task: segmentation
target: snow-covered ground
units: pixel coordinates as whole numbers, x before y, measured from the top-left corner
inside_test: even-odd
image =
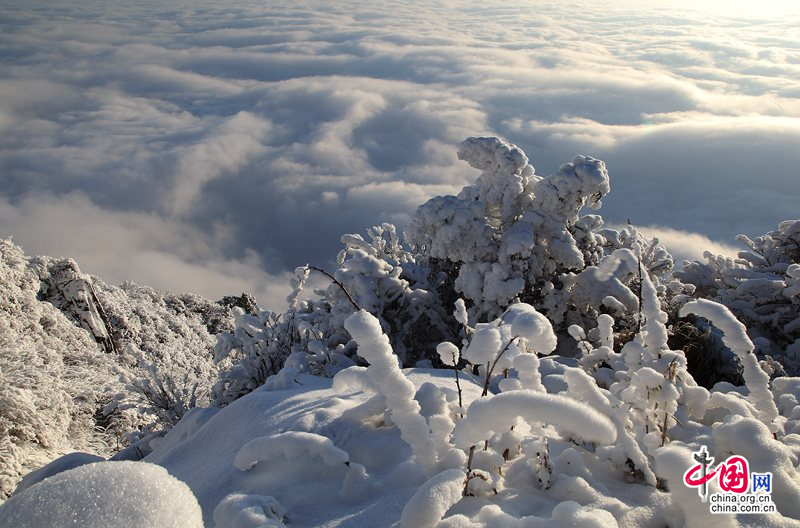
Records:
[[[189,507],[193,500],[184,493],[173,495],[170,486],[188,485],[202,508],[204,525],[221,528],[299,526],[508,527],[565,526],[800,526],[800,475],[797,470],[800,447],[799,378],[781,378],[766,390],[766,379],[744,373],[748,389],[709,392],[695,385],[681,364],[681,355],[661,348],[661,358],[647,354],[657,345],[659,322],[644,328],[641,339],[612,362],[619,387],[602,388],[573,361],[543,356],[536,366],[517,358],[537,356],[525,351],[526,336],[540,333],[531,307],[518,305],[493,327],[501,337],[512,329],[520,333],[512,352],[515,369],[535,368],[516,379],[541,383],[521,388],[505,378],[483,395],[483,379],[460,372],[461,406],[453,369],[400,369],[376,318],[360,310],[345,322],[371,366],[346,368],[332,379],[301,374],[289,366],[259,389],[221,409],[194,409],[164,437],[139,448],[152,450],[142,462],[102,462],[69,470],[27,488],[0,507],[0,526],[27,525],[43,511],[85,511],[101,506],[107,513],[97,521],[85,516],[83,526],[154,526],[143,513]],[[719,464],[735,452],[754,473],[771,474],[771,488],[753,497],[769,497],[778,511],[767,514],[715,514],[683,480],[702,444]],[[704,303],[690,307],[724,327],[733,349],[749,343],[720,305]],[[659,402],[673,414],[666,431],[640,429],[645,407],[656,417]],[[81,477],[84,484],[65,493],[50,493],[59,480],[68,482]],[[710,495],[737,484],[719,478],[707,482]],[[670,375],[643,365],[630,371],[638,354],[639,363],[674,365]],[[137,486],[122,472],[137,464],[143,466]],[[70,518],[54,515],[52,526],[70,526]],[[178,526],[201,526],[188,512]],[[171,477],[148,469],[152,463],[167,469]],[[117,474],[107,469],[115,464],[124,465]]]

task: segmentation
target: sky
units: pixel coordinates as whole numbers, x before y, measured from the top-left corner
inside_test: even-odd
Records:
[[[29,253],[73,257],[84,270],[114,284],[129,280],[173,291],[189,291],[213,298],[249,291],[266,307],[282,310],[291,270],[306,263],[331,267],[344,233],[358,233],[385,220],[403,226],[417,206],[436,195],[455,193],[479,175],[456,157],[457,144],[470,135],[498,135],[525,149],[538,174],[546,176],[579,153],[605,160],[613,187],[600,212],[609,224],[631,223],[664,240],[679,257],[700,258],[702,251],[733,252],[737,233],[757,236],[800,214],[800,10],[785,1],[544,2],[454,1],[271,1],[125,2],[99,1],[0,2],[0,236],[10,236]]]

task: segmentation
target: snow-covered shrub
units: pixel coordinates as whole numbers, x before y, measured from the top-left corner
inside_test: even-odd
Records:
[[[118,407],[124,407],[126,403],[135,402],[136,407],[144,409],[157,417],[158,428],[168,428],[174,425],[192,408],[209,403],[209,376],[198,378],[195,374],[166,361],[160,361],[161,365],[147,360],[139,350],[135,355],[140,357],[136,374],[121,377],[130,393],[115,402]]]
[[[390,338],[393,349],[404,365],[411,366],[421,359],[435,359],[434,350],[438,343],[449,338],[453,333],[448,311],[439,301],[433,285],[428,279],[430,272],[426,262],[417,262],[413,253],[403,248],[397,236],[395,227],[389,223],[367,230],[372,242],[367,243],[360,235],[346,235],[341,238],[346,248],[339,253],[339,266],[332,275],[335,282],[319,293],[323,297],[317,302],[307,301],[306,307],[330,312],[323,324],[316,323],[320,330],[341,339],[347,332],[342,332],[344,320],[354,311],[353,303],[377,317]]]
[[[460,145],[459,157],[482,172],[475,184],[466,187],[456,196],[435,197],[419,207],[405,233],[406,239],[413,246],[416,265],[435,263],[448,274],[436,291],[440,300],[450,306],[460,296],[468,302],[470,319],[474,321],[488,320],[501,314],[511,303],[521,301],[536,306],[551,322],[560,336],[572,325],[590,326],[601,313],[613,314],[617,320],[617,333],[628,341],[637,331],[637,292],[642,279],[638,269],[620,269],[612,280],[600,281],[594,276],[594,269],[604,257],[617,249],[630,249],[644,265],[642,270],[658,283],[659,296],[664,299],[685,295],[684,286],[671,278],[673,263],[671,256],[655,239],[649,240],[631,226],[619,231],[603,227],[603,219],[597,215],[580,215],[584,207],[600,208],[603,196],[610,192],[609,178],[603,161],[580,155],[548,177],[537,176],[521,148],[496,138],[469,138]]]
[[[459,421],[453,434],[453,442],[459,447],[468,448],[513,425],[518,417],[530,423],[543,422],[553,425],[568,436],[588,442],[598,442],[604,444],[612,444],[616,438],[616,430],[610,420],[602,414],[595,411],[564,396],[549,394],[528,390],[513,390],[490,397],[477,399],[468,407],[465,419]]]
[[[711,393],[693,382],[683,351],[671,349],[668,343],[668,318],[653,279],[642,269],[638,333],[616,353],[610,315],[599,315],[595,344],[579,326],[569,329],[581,342],[584,355],[576,366],[558,365],[564,384],[557,394],[548,393],[554,385],[543,372],[539,357],[557,349],[556,335],[550,322],[531,305],[515,303],[496,319],[467,328],[468,338],[461,349],[447,341],[436,348],[445,364],[466,361],[470,371],[476,366],[483,383],[483,393],[465,406],[442,400],[441,406],[430,403],[436,387],[421,387],[415,398],[429,410],[425,411],[412,399],[413,389],[404,378],[378,320],[362,310],[353,315],[344,323],[371,366],[342,371],[335,380],[342,393],[358,389],[374,394],[366,414],[349,414],[350,418],[389,409],[390,422],[399,426],[401,437],[411,445],[415,460],[432,478],[423,484],[402,511],[402,526],[446,526],[460,515],[444,518],[448,510],[457,509],[465,496],[480,495],[485,501],[502,500],[505,490],[526,481],[545,496],[565,485],[565,467],[589,477],[588,468],[610,463],[620,481],[643,483],[653,487],[676,486],[677,469],[665,461],[676,459],[664,447],[674,443],[696,449],[698,439],[718,456],[727,448],[715,433],[744,417],[775,432],[780,443],[786,418],[779,414],[765,374],[756,363],[745,331],[723,306],[708,301],[687,303],[681,315],[698,314],[720,326],[726,343],[742,359],[747,393],[727,392],[723,387]],[[600,262],[596,269],[597,281],[611,280],[621,268],[644,266],[630,249],[619,249]],[[702,509],[681,504],[690,494],[675,490],[674,506],[688,524],[703,518]],[[762,464],[761,470],[786,471],[785,479],[794,479],[797,471],[780,458]],[[793,413],[797,403],[785,390],[779,395]],[[786,500],[777,496],[785,515],[795,515]],[[461,467],[440,463],[445,456],[456,462],[460,451]],[[587,511],[576,502],[573,513],[580,515]],[[552,446],[559,446],[557,460],[551,460]],[[467,321],[457,307],[458,320]],[[548,370],[557,364],[548,359]],[[778,453],[776,445],[767,450]]]
[[[537,177],[522,149],[497,138],[469,138],[461,144],[458,156],[483,173],[456,196],[437,196],[419,207],[404,234],[409,246],[404,246],[391,223],[370,228],[367,239],[359,235],[344,235],[345,248],[339,255],[339,268],[332,272],[330,286],[316,293],[322,298],[301,300],[299,287],[287,317],[301,317],[314,328],[328,351],[348,342],[347,333],[342,331],[344,321],[355,309],[352,303],[376,316],[389,337],[394,350],[406,367],[424,358],[440,365],[434,348],[442,341],[459,342],[464,326],[451,314],[454,301],[466,299],[472,322],[487,321],[502,313],[508,305],[521,300],[537,306],[562,333],[572,323],[591,324],[600,312],[612,313],[634,331],[638,274],[621,271],[613,281],[597,281],[592,269],[608,252],[622,247],[633,250],[656,281],[667,281],[672,268],[672,257],[654,240],[648,240],[632,227],[617,231],[605,228],[599,215],[579,216],[584,205],[597,208],[610,189],[604,162],[587,157],[577,157],[548,178]],[[310,271],[308,267],[299,270],[296,284],[302,287]],[[681,288],[659,288],[659,295],[665,298]]]
[[[693,314],[707,319],[723,332],[723,340],[726,346],[735,353],[742,366],[744,380],[757,417],[774,433],[783,429],[777,420],[779,415],[769,384],[769,377],[759,364],[755,357],[753,344],[747,336],[745,326],[737,320],[726,307],[708,300],[702,299],[685,304],[681,311],[682,316]]]
[[[780,372],[781,366],[790,376],[800,373],[800,289],[800,220],[787,220],[780,223],[777,229],[753,239],[741,234],[737,239],[747,248],[734,258],[705,253],[706,262],[685,263],[684,269],[675,274],[682,280],[696,285],[698,296],[714,299],[723,304],[745,323],[749,336],[759,344],[757,352],[762,359],[774,358],[780,365],[771,364]]]
[[[74,260],[28,256],[8,239],[0,242],[0,426],[0,479],[3,495],[10,494],[21,474],[66,452],[80,450],[108,456],[142,434],[171,427],[191,406],[208,404],[211,384],[218,374],[212,356],[214,333],[232,329],[231,305],[247,299],[234,297],[218,304],[190,294],[175,295],[128,283],[116,288],[82,272]]]
[[[235,331],[219,334],[216,349],[216,359],[229,358],[235,363],[231,369],[222,370],[214,392],[216,404],[226,404],[262,385],[268,376],[276,373],[286,364],[302,372],[332,376],[343,369],[364,360],[354,357],[356,347],[343,322],[357,310],[363,309],[376,316],[390,338],[393,351],[405,365],[412,365],[421,359],[435,357],[434,347],[454,334],[449,317],[425,281],[419,282],[413,276],[427,277],[427,272],[414,263],[412,254],[402,247],[393,224],[384,224],[368,230],[371,239],[368,243],[359,235],[346,235],[341,238],[346,247],[339,253],[339,267],[331,273],[309,266],[297,268],[293,282],[294,292],[289,299],[291,307],[282,315],[264,311],[256,314],[235,313]],[[304,297],[306,284],[311,274],[326,275],[330,286],[313,291],[314,296]]]
[[[85,329],[112,359],[130,370],[122,376],[128,388],[109,399],[100,414],[106,423],[120,422],[116,428],[146,431],[169,428],[191,407],[206,404],[219,367],[213,361],[212,352],[216,334],[232,328],[231,306],[240,305],[249,306],[254,303],[249,296],[231,297],[215,303],[193,294],[170,294],[129,282],[117,287],[105,284],[102,280],[82,273],[73,260],[36,257],[30,261],[40,280],[39,298],[52,304],[77,325]]]
[[[228,361],[234,363],[229,369],[220,369],[219,378],[213,388],[214,405],[224,405],[250,392],[264,383],[269,376],[278,373],[292,350],[292,340],[300,339],[296,329],[292,324],[293,320],[281,321],[279,315],[270,311],[259,311],[255,314],[246,313],[242,308],[233,308],[234,326],[233,331],[218,334],[213,356],[216,362]]]
[[[238,357],[236,367],[222,374],[215,390],[217,402],[227,403],[263,384],[266,376],[276,372],[286,362],[301,372],[330,375],[364,359],[354,356],[356,348],[343,322],[361,308],[377,317],[402,365],[410,368],[423,359],[436,366],[453,365],[449,358],[442,359],[435,349],[442,342],[457,343],[470,336],[473,324],[480,340],[492,333],[478,331],[514,303],[533,304],[563,338],[571,325],[579,325],[593,335],[598,316],[609,313],[616,319],[611,331],[617,350],[637,333],[641,324],[639,304],[644,273],[654,282],[657,295],[674,323],[677,309],[694,289],[672,278],[673,259],[664,248],[631,226],[617,231],[604,227],[600,215],[580,215],[584,206],[600,207],[602,197],[611,190],[604,162],[580,155],[547,178],[536,176],[522,149],[497,138],[469,138],[460,145],[459,157],[482,172],[475,183],[466,187],[456,196],[435,197],[419,207],[404,234],[407,246],[401,241],[394,226],[386,223],[369,229],[366,237],[345,234],[338,268],[329,273],[309,265],[297,269],[290,309],[280,318],[274,314],[237,318],[237,331],[220,336],[216,355]],[[605,280],[599,280],[594,271],[603,259],[617,249],[627,249],[641,265],[617,266]],[[309,296],[303,292],[310,275],[327,274],[328,285]],[[575,348],[569,339],[561,339],[562,353],[575,354]],[[466,351],[463,360],[478,366],[485,363]],[[490,356],[496,352],[477,344],[475,348]],[[460,302],[458,315],[452,312],[455,302]],[[500,362],[500,371],[511,367]],[[514,354],[503,354],[509,362]]]
[[[300,373],[292,366],[281,370],[291,382],[259,390],[223,409],[185,440],[164,440],[170,447],[150,456],[183,475],[203,492],[206,517],[223,526],[314,526],[335,522],[377,526],[486,527],[505,526],[699,526],[717,518],[732,525],[784,526],[796,519],[797,468],[800,422],[797,378],[778,378],[769,389],[766,374],[750,361],[744,388],[721,384],[710,392],[693,381],[684,352],[671,346],[667,338],[670,321],[655,283],[643,271],[639,328],[634,338],[617,348],[610,314],[601,314],[592,329],[569,328],[580,342],[581,358],[554,356],[558,338],[552,324],[533,306],[516,302],[493,320],[472,326],[457,302],[456,319],[465,326],[461,346],[446,341],[437,347],[442,363],[457,368],[463,389],[463,402],[458,401],[451,370],[402,369],[379,319],[363,310],[353,311],[344,324],[369,366],[353,366],[338,372],[332,380]],[[718,462],[735,455],[748,457],[753,471],[773,473],[773,501],[779,512],[762,516],[709,516],[709,506],[681,481],[701,446]],[[689,303],[683,314],[696,313],[719,325],[731,348],[745,355],[752,345],[719,303]],[[596,280],[607,280],[641,263],[630,249],[620,249],[599,263]],[[216,465],[200,470],[210,453],[223,453]],[[778,416],[771,411],[769,401],[775,402]],[[711,493],[720,489],[711,481]]]
[[[572,233],[580,210],[586,203],[597,208],[601,199],[610,189],[604,163],[590,158],[579,157],[561,167],[557,173],[547,178],[536,176],[523,150],[498,138],[469,138],[461,144],[458,157],[482,172],[475,184],[466,187],[456,196],[436,197],[419,207],[405,234],[408,241],[424,255],[453,262],[457,269],[452,287],[474,305],[474,316],[495,316],[516,297],[535,294],[533,288],[540,288],[560,274],[582,270],[588,265]],[[599,240],[584,233],[582,237],[599,247]]]
[[[171,427],[191,407],[207,405],[210,401],[211,387],[217,378],[219,369],[229,367],[228,361],[219,365],[214,362],[213,351],[217,333],[231,330],[233,321],[230,311],[238,309],[235,304],[247,303],[248,297],[230,298],[222,302],[213,302],[192,294],[173,295],[127,282],[118,288],[108,286],[96,279],[98,298],[108,316],[114,339],[121,352],[121,359],[136,367],[132,375],[125,378],[129,390],[116,400],[120,409],[133,406],[153,418],[153,425],[146,429],[162,429]]]
[[[42,283],[36,269],[20,248],[8,240],[0,240],[0,452],[0,498],[10,495],[21,475],[66,451],[79,450],[107,453],[116,446],[114,441],[115,431],[99,429],[97,418],[105,402],[122,389],[116,373],[118,367],[113,358],[105,353],[90,333],[69,319],[53,305],[38,298]]]

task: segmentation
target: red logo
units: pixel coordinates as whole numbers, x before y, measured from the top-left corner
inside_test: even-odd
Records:
[[[741,494],[748,492],[750,481],[748,463],[746,459],[740,456],[731,456],[724,462],[718,465],[714,470],[709,470],[715,458],[709,457],[705,446],[702,446],[700,451],[693,454],[693,458],[698,464],[688,469],[684,475],[684,482],[686,486],[699,488],[698,493],[705,503],[708,497],[708,488],[707,483],[717,477],[720,488],[724,491]]]
[[[685,473],[684,480],[686,485],[690,487],[696,487],[701,486],[716,477],[718,477],[720,487],[723,491],[737,493],[745,493],[749,488],[749,476],[748,463],[743,457],[737,456],[731,456],[724,462],[720,464],[713,471],[705,473],[697,478],[694,476],[698,471],[702,471],[703,467],[702,463],[692,467]]]

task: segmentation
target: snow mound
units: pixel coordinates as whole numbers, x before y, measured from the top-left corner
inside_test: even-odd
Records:
[[[285,526],[286,511],[273,496],[247,495],[239,493],[235,493],[228,496],[214,509],[213,516],[217,528],[280,528]]]
[[[290,431],[269,436],[264,436],[251,441],[242,447],[234,460],[234,466],[243,471],[250,469],[258,463],[279,458],[290,460],[301,457],[316,456],[327,465],[333,466],[338,464],[343,465],[349,462],[349,454],[336,447],[330,439],[316,434],[305,432]]]
[[[76,526],[76,519],[83,528],[149,527],[170,528],[203,528],[202,514],[199,503],[187,485],[173,477],[162,467],[148,463],[120,461],[91,463],[59,473],[19,493],[0,506],[0,526],[23,528],[38,528],[46,526],[53,528]]]
[[[457,469],[448,469],[432,478],[420,487],[402,511],[401,524],[402,528],[426,528],[433,527],[440,520],[447,510],[460,500],[466,483],[464,471]]]
[[[93,454],[81,452],[73,452],[58,458],[37,470],[28,474],[21,480],[14,493],[18,494],[43,480],[59,473],[91,463],[103,461],[106,459]]]

